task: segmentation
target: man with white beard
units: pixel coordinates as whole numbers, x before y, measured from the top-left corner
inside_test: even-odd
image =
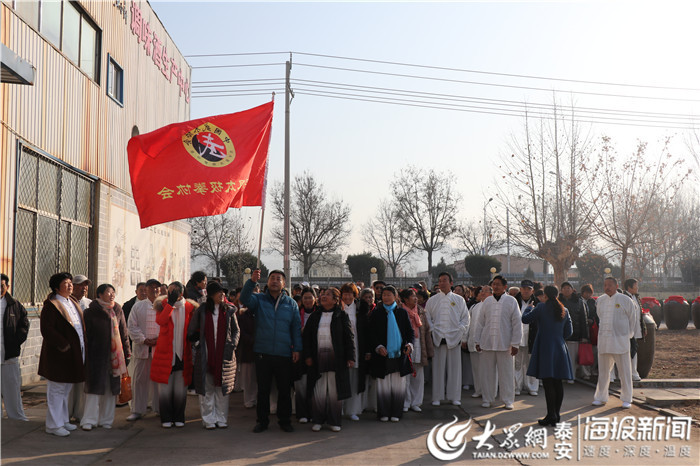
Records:
[[[497,275],[492,279],[491,284],[493,295],[485,299],[482,305],[475,333],[476,350],[482,353],[480,364],[482,368],[482,407],[489,408],[493,404],[497,378],[501,400],[504,402],[504,408],[510,410],[514,409],[514,364],[513,357],[517,355],[522,338],[522,328],[520,310],[516,299],[506,293],[507,281],[503,276]]]
[[[598,360],[599,374],[597,386],[592,405],[599,406],[607,403],[609,396],[610,375],[613,363],[617,366],[621,385],[621,394],[622,408],[630,408],[632,400],[632,370],[630,354],[630,339],[634,336],[636,323],[635,306],[632,300],[623,294],[617,292],[618,282],[614,277],[606,277],[604,283],[604,294],[599,297],[596,303],[598,316],[600,320],[598,338]]]

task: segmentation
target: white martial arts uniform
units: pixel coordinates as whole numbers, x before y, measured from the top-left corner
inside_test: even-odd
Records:
[[[451,292],[445,294],[441,291],[430,297],[425,306],[426,318],[430,326],[435,349],[432,364],[432,391],[433,403],[447,399],[453,401],[461,401],[462,367],[460,346],[462,342],[466,343],[470,320],[468,311],[464,299],[460,296]],[[444,338],[446,344],[440,344]]]
[[[495,296],[489,296],[483,301],[475,333],[475,343],[480,346],[481,352],[482,398],[484,402],[492,403],[495,399],[494,395],[497,382],[501,400],[507,405],[511,405],[514,401],[514,360],[511,354],[511,348],[520,346],[522,339],[522,327],[520,310],[517,301],[513,297],[504,292],[497,300]]]
[[[598,338],[598,352],[599,376],[594,401],[607,402],[609,397],[610,372],[614,363],[617,367],[621,385],[621,402],[631,403],[633,394],[632,383],[632,373],[630,353],[630,340],[635,332],[635,322],[639,321],[636,316],[634,302],[628,297],[620,293],[616,293],[611,296],[604,294],[597,299],[597,313],[600,320]]]
[[[515,357],[514,366],[515,378],[515,393],[518,395],[523,388],[532,394],[537,393],[539,385],[537,378],[529,376],[527,374],[530,359],[530,355],[528,346],[529,332],[529,324],[522,324],[522,337],[518,353]],[[529,307],[534,307],[534,304],[528,304],[524,300],[520,308],[521,314]]]
[[[155,320],[157,313],[153,308],[153,303],[148,299],[136,302],[132,308],[128,321],[128,331],[133,344],[133,352],[132,356],[133,364],[132,392],[131,413],[142,415],[146,413],[149,400],[151,396],[151,405],[154,411],[158,413],[159,407],[158,384],[150,379],[150,372],[153,352],[156,346],[150,347],[144,344],[145,339],[157,338],[159,333],[159,327]]]

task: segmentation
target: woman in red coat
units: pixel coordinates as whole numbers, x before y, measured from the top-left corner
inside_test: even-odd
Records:
[[[162,427],[169,428],[173,426],[184,427],[186,402],[187,398],[187,387],[191,382],[193,367],[191,346],[186,338],[188,325],[194,310],[198,307],[197,303],[183,298],[184,286],[178,281],[169,284],[167,300],[163,296],[154,302],[154,308],[158,313],[156,317],[156,323],[160,326],[160,330],[153,357],[150,376],[153,381],[159,383],[159,408]]]

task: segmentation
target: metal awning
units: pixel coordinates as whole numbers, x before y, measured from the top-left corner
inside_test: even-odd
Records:
[[[3,83],[9,83],[25,85],[34,85],[36,70],[31,64],[20,57],[13,51],[8,48],[5,44],[0,44],[1,72],[0,81]]]

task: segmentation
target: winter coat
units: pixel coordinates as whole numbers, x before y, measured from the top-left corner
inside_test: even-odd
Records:
[[[236,349],[236,357],[238,363],[254,363],[254,351],[253,351],[255,336],[255,319],[252,313],[245,309],[238,313],[237,321],[239,328],[239,340]]]
[[[388,361],[388,357],[379,355],[376,351],[377,346],[387,346],[388,312],[382,303],[378,303],[372,312],[369,319],[368,346],[371,350],[370,373],[374,378],[383,378],[389,374],[387,366]],[[403,350],[409,343],[413,343],[415,336],[406,311],[401,306],[397,305],[394,313],[402,339],[401,346],[400,376],[404,376],[412,372],[411,365]]]
[[[206,325],[206,313],[210,312],[205,303],[195,311],[187,329],[187,339],[194,344],[194,356],[193,381],[196,393],[200,395],[206,395],[205,385],[208,363],[208,356],[205,331]],[[225,303],[221,303],[219,312],[226,312],[226,339],[223,352],[222,382],[221,389],[224,397],[233,391],[237,366],[235,351],[240,336],[235,306]]]
[[[69,313],[52,293],[44,302],[40,317],[40,323],[41,333],[43,338],[39,364],[38,374],[50,381],[62,383],[79,383],[85,381],[85,366],[81,349],[79,336],[71,321]],[[75,306],[82,322],[83,340],[86,347],[88,343],[85,333],[85,325],[82,312],[79,305],[74,298],[68,297]]]
[[[528,339],[527,343],[528,349],[528,353],[532,353],[533,348],[537,333],[537,323],[538,322],[534,321],[529,324]],[[540,302],[533,294],[527,302],[534,307]],[[519,292],[515,297],[519,307],[522,309],[522,300],[523,302],[522,294]]]
[[[7,304],[4,315],[0,316],[3,320],[3,338],[5,354],[5,361],[19,356],[21,352],[21,345],[26,341],[30,325],[28,318],[27,312],[20,302],[16,301],[7,291],[4,297]]]
[[[372,308],[365,300],[355,300],[357,312],[356,323],[358,342],[358,355],[359,361],[356,361],[355,367],[358,368],[357,393],[363,393],[366,388],[366,377],[370,371],[370,361],[366,360],[366,354],[370,354],[374,352],[369,346],[368,342],[369,322],[369,318]]]
[[[203,291],[199,289],[194,281],[190,280],[186,284],[183,297],[186,299],[189,299],[198,303],[198,304],[202,304],[206,300],[206,296],[204,295]]]
[[[86,369],[85,392],[89,394],[103,395],[109,386],[113,395],[119,395],[121,386],[120,377],[112,375],[111,353],[112,331],[112,320],[109,312],[104,310],[97,300],[93,300],[90,305],[84,312],[85,332],[87,336],[86,353]],[[113,310],[119,322],[119,329],[125,360],[130,358],[127,327],[121,307],[115,303]]]
[[[172,370],[174,329],[174,324],[172,318],[173,307],[167,301],[167,297],[163,296],[156,299],[153,306],[158,313],[156,317],[156,322],[160,327],[160,329],[152,360],[150,376],[151,380],[158,383],[167,384]],[[185,300],[185,319],[183,333],[183,360],[184,366],[183,373],[183,377],[185,385],[189,385],[192,377],[193,366],[191,346],[187,340],[187,331],[190,320],[194,312],[198,307],[197,303],[191,300]]]
[[[241,293],[240,300],[255,317],[256,327],[254,347],[254,353],[286,357],[291,357],[293,352],[302,352],[301,321],[298,306],[292,298],[282,292],[275,301],[269,292],[254,294],[253,290],[256,283],[249,279],[245,284]]]
[[[347,313],[336,306],[332,311],[317,310],[309,316],[303,334],[303,359],[311,358],[312,366],[307,367],[307,395],[312,396],[315,384],[321,376],[318,365],[318,331],[321,318],[325,312],[332,312],[330,327],[331,338],[334,355],[334,368],[337,394],[337,400],[350,399],[351,393],[350,376],[346,361],[355,360],[354,336],[352,332],[351,324]]]
[[[421,364],[426,367],[428,363],[428,359],[432,359],[434,355],[434,343],[432,337],[430,325],[427,319],[424,308],[418,305],[418,311],[422,324],[423,325],[419,328],[421,351]]]
[[[577,342],[589,338],[588,325],[587,307],[580,295],[574,292],[568,299],[564,298],[563,294],[560,294],[559,299],[563,305],[567,308],[571,317],[573,328],[573,334],[566,340]]]
[[[564,319],[560,321],[556,321],[552,311],[552,305],[545,302],[538,304],[535,308],[525,312],[522,317],[522,322],[526,324],[537,322],[538,330],[526,375],[540,379],[550,378],[572,380],[573,374],[567,346],[565,341],[572,333],[572,321],[567,310]]]

